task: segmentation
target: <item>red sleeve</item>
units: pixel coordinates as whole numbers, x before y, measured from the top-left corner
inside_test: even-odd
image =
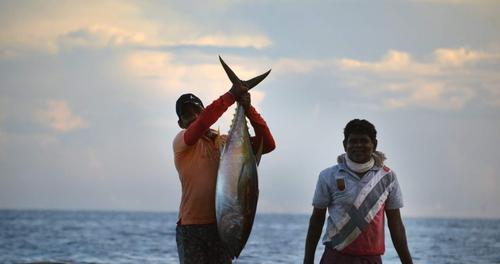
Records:
[[[203,135],[220,117],[235,101],[234,96],[228,92],[227,92],[209,105],[203,111],[193,123],[189,126],[184,134],[184,142],[188,145],[192,145],[196,143]]]
[[[251,137],[251,141],[254,152],[255,153],[258,151],[261,140],[263,145],[262,154],[270,152],[275,149],[275,142],[269,129],[265,121],[252,105],[247,111],[246,115],[250,121],[253,128],[255,132],[255,137]]]

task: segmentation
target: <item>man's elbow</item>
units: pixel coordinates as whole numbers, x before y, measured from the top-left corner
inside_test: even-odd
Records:
[[[263,154],[269,153],[273,151],[276,147],[275,143],[273,142],[275,141],[271,142],[271,143],[267,145],[265,149],[263,149]]]
[[[320,208],[314,208],[310,218],[310,223],[315,224],[319,224],[322,228],[322,226],[324,222],[326,213],[326,209]]]
[[[274,139],[271,135],[268,139],[263,142],[265,142],[264,147],[262,153],[265,154],[273,151],[274,149],[275,151],[276,145]]]

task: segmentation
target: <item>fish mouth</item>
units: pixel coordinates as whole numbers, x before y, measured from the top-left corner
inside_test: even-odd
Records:
[[[243,218],[242,215],[236,212],[232,212],[234,213],[229,213],[223,216],[218,223],[219,235],[223,243],[232,256],[237,256],[241,251],[241,244],[242,222]]]

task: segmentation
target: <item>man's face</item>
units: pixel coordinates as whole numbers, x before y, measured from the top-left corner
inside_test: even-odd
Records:
[[[202,111],[203,111],[203,107],[200,106],[192,103],[187,103],[182,106],[182,114],[180,117],[179,124],[181,128],[188,128],[190,124],[194,122]]]
[[[362,134],[350,134],[348,138],[344,143],[344,147],[349,159],[357,163],[364,163],[368,162],[371,158],[371,156],[375,150],[377,142],[373,142],[368,135]]]

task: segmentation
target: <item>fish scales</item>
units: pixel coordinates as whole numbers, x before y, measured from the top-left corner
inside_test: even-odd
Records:
[[[218,171],[216,187],[216,216],[218,232],[222,241],[232,258],[239,256],[249,238],[256,212],[258,197],[259,193],[258,186],[257,164],[260,159],[260,153],[257,158],[253,151],[250,140],[244,107],[238,103],[236,110],[226,142],[221,154]],[[267,77],[271,70],[246,81],[240,80],[227,64],[226,64],[219,55],[219,59],[225,71],[233,85],[243,85],[249,89],[254,87]]]
[[[221,239],[230,253],[234,257],[238,257],[246,243],[250,234],[255,216],[258,197],[258,180],[256,160],[251,144],[248,129],[244,108],[240,105],[237,106],[235,118],[233,120],[226,143],[221,154],[216,186],[216,212],[219,234]]]

